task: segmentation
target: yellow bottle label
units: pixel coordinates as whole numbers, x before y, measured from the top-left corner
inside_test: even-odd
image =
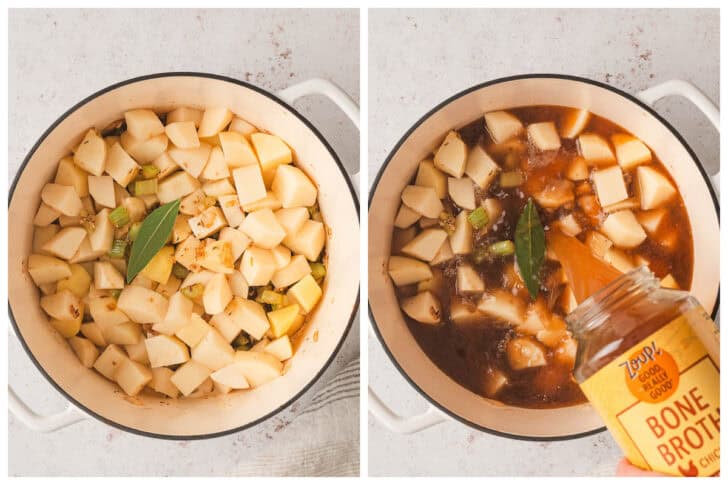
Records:
[[[716,353],[710,352],[696,334],[704,335],[707,323],[715,329],[714,323],[699,307],[681,316],[634,346],[586,380],[581,385],[583,392],[600,415],[630,462],[644,469],[680,476],[711,476],[720,472],[720,395],[719,358]]]

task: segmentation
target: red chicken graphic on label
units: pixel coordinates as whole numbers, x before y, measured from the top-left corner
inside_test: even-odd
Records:
[[[682,466],[678,466],[678,469],[683,476],[688,477],[694,477],[698,476],[698,470],[692,460],[690,460],[689,465],[690,466],[686,469],[685,470]]]

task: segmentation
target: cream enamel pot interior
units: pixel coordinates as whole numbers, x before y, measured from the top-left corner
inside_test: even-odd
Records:
[[[409,331],[400,311],[391,281],[386,272],[394,217],[399,206],[401,192],[413,176],[420,160],[430,156],[449,130],[463,126],[488,111],[533,105],[555,105],[583,108],[615,122],[644,141],[653,150],[673,176],[683,197],[691,223],[694,243],[694,269],[691,291],[709,312],[717,312],[719,283],[719,235],[718,202],[707,175],[694,154],[679,134],[647,104],[669,95],[682,95],[690,100],[718,127],[718,109],[693,86],[681,81],[671,81],[641,93],[638,99],[607,85],[581,78],[545,74],[518,76],[492,81],[461,92],[439,105],[422,118],[408,131],[389,155],[371,189],[369,205],[369,258],[368,262],[369,306],[372,328],[389,356],[403,375],[432,405],[424,414],[409,417],[397,416],[371,388],[369,394],[369,410],[382,424],[395,431],[405,433],[415,432],[443,421],[449,416],[478,429],[515,438],[545,440],[572,438],[602,430],[604,424],[588,404],[552,409],[528,409],[509,406],[481,397],[459,385],[438,368],[421,349]]]
[[[10,390],[9,403],[12,412],[32,428],[48,431],[67,425],[90,414],[107,423],[129,431],[153,437],[186,439],[207,438],[240,430],[258,423],[283,409],[304,393],[317,379],[333,359],[349,330],[358,308],[359,268],[358,205],[353,187],[334,151],[312,125],[287,104],[302,96],[318,93],[330,97],[358,127],[358,108],[345,93],[328,81],[313,79],[291,87],[274,95],[252,85],[220,76],[192,73],[168,73],[133,79],[107,88],[89,97],[63,115],[42,137],[27,157],[17,176],[11,191],[8,222],[13,231],[8,257],[9,311],[17,335],[36,366],[71,403],[65,412],[51,416],[38,416]],[[198,107],[225,106],[260,128],[280,136],[293,148],[298,166],[308,173],[318,186],[320,207],[327,226],[328,273],[321,302],[304,331],[288,370],[283,376],[254,390],[196,399],[167,399],[145,395],[129,398],[99,374],[82,366],[68,345],[50,326],[39,305],[39,293],[24,268],[32,243],[32,220],[40,200],[41,187],[55,174],[57,161],[76,145],[90,126],[102,129],[121,117],[126,110],[144,107],[165,111],[181,105]]]

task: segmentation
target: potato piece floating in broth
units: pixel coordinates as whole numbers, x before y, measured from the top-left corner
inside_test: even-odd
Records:
[[[582,109],[568,109],[562,117],[560,123],[560,135],[564,138],[572,139],[578,136],[586,127],[591,119],[591,114],[588,110]]]
[[[630,135],[624,134],[613,134],[611,139],[615,149],[617,160],[623,170],[629,170],[643,164],[651,162],[652,158],[651,150],[640,140]]]
[[[441,229],[425,229],[401,249],[403,253],[416,258],[426,261],[432,261],[439,250],[448,237],[447,232]]]
[[[517,117],[506,111],[495,111],[484,114],[484,116],[487,130],[490,136],[496,144],[503,143],[516,136],[521,134],[523,130],[523,125]]]
[[[626,210],[610,213],[604,221],[601,228],[602,232],[617,246],[623,248],[633,248],[641,244],[647,237],[646,233],[635,217],[633,212]]]
[[[636,169],[637,189],[641,203],[641,208],[644,210],[654,209],[670,201],[677,193],[671,182],[663,175],[653,168],[648,166],[641,166]]]
[[[628,198],[628,195],[622,171],[618,165],[595,171],[592,175],[592,180],[594,184],[595,190],[601,206],[604,207],[620,202]]]
[[[530,141],[535,147],[541,151],[547,151],[558,150],[561,146],[561,142],[554,123],[552,122],[541,122],[528,125],[527,130],[528,137]]]
[[[414,224],[420,219],[421,215],[408,207],[404,204],[401,204],[399,209],[395,218],[394,225],[399,228],[404,229],[408,228]]]
[[[465,170],[465,174],[479,187],[484,191],[488,188],[499,172],[500,168],[481,145],[478,144],[471,149],[469,153]]]
[[[434,166],[440,170],[456,178],[463,177],[467,159],[467,146],[460,137],[456,131],[450,131],[445,138],[445,139],[436,152],[434,158]]]
[[[441,308],[439,300],[429,291],[424,291],[412,297],[403,300],[401,304],[402,310],[411,318],[421,323],[430,324],[439,324],[441,321]]]
[[[444,199],[447,195],[447,176],[436,167],[432,160],[425,160],[419,163],[417,174],[415,181],[415,185],[423,187],[429,187],[434,189],[439,199]]]
[[[474,185],[470,178],[452,178],[448,178],[448,193],[455,204],[464,209],[471,210],[475,209],[475,200]]]
[[[507,350],[508,361],[511,367],[515,370],[521,370],[531,368],[545,366],[547,362],[544,348],[532,339],[528,337],[518,337],[508,341]]]
[[[598,165],[609,164],[615,161],[615,157],[609,144],[606,140],[599,135],[594,133],[584,133],[579,136],[577,143],[580,155],[584,158],[587,163],[591,165]]]

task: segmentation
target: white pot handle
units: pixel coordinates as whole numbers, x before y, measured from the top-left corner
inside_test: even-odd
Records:
[[[636,94],[636,97],[651,106],[660,99],[665,97],[674,95],[683,97],[695,105],[708,119],[713,125],[718,132],[720,132],[720,113],[718,107],[703,93],[695,85],[683,80],[669,80],[664,82]],[[719,171],[710,177],[716,191],[719,192],[720,188],[719,179],[720,173]]]
[[[54,414],[46,415],[40,415],[36,413],[18,396],[10,385],[8,387],[8,409],[17,419],[30,429],[46,433],[55,431],[86,419],[87,415],[81,412],[77,407],[70,403],[67,406],[63,411]]]
[[[402,434],[409,434],[418,432],[430,427],[441,423],[447,421],[448,417],[435,407],[428,403],[428,408],[423,413],[407,417],[396,414],[393,410],[382,401],[370,385],[368,388],[368,410],[380,423],[391,431]],[[370,335],[375,336],[371,324],[367,319]]]
[[[288,104],[292,104],[298,99],[302,97],[316,94],[325,96],[331,101],[338,106],[357,128],[360,129],[360,114],[359,107],[348,94],[332,82],[321,78],[312,78],[282,89],[276,95]],[[352,175],[352,180],[358,194],[360,189],[360,174],[357,172]]]

